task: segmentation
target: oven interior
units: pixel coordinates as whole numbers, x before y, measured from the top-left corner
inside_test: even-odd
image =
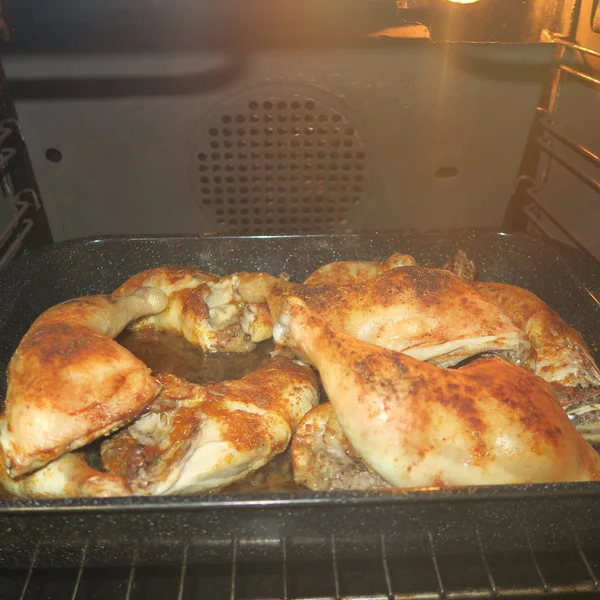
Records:
[[[254,3],[131,0],[127,3],[6,1],[0,4],[3,45],[0,109],[0,269],[21,255],[23,265],[45,246],[57,241],[55,259],[76,274],[87,251],[72,238],[141,234],[302,235],[402,229],[445,229],[453,244],[491,234],[471,231],[490,228],[541,236],[552,252],[546,257],[517,234],[516,241],[546,277],[555,259],[594,298],[600,295],[599,115],[600,3],[594,0],[481,0],[471,3],[444,0],[281,2],[265,0]],[[392,507],[362,500],[320,511],[316,505],[285,506],[266,515],[249,503],[239,517],[224,508],[220,518],[202,516],[182,505],[176,509],[112,507],[106,520],[87,521],[72,508],[53,514],[5,510],[0,517],[5,538],[0,584],[1,598],[142,598],[470,598],[595,595],[600,593],[600,546],[594,526],[585,531],[599,505],[592,486],[570,491],[550,486],[546,495],[506,499],[501,493],[452,510],[441,500],[430,500],[429,509],[406,502],[400,519]],[[82,532],[105,527],[121,532],[118,544],[94,548]],[[61,542],[20,546],[18,540],[38,526]],[[296,523],[287,537],[269,530],[269,519]],[[26,297],[4,291],[3,298],[21,298],[10,312],[33,310]],[[141,547],[134,540],[154,526],[153,545]],[[588,323],[597,330],[597,311],[592,306]],[[220,535],[219,529],[240,531],[240,536]],[[503,242],[488,242],[500,254]],[[213,553],[207,550],[206,537],[214,541]],[[307,535],[297,533],[312,519]],[[12,544],[15,561],[6,560]]]

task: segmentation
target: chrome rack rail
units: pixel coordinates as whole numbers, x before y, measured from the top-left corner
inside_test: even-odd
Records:
[[[21,571],[0,570],[0,592],[4,600],[44,597],[63,600],[83,600],[107,597],[124,600],[139,600],[261,599],[270,598],[316,600],[422,600],[543,597],[547,598],[573,594],[599,597],[600,585],[596,572],[598,557],[586,554],[577,535],[572,533],[570,552],[554,556],[545,549],[536,549],[529,535],[524,533],[523,553],[505,556],[486,547],[478,530],[473,530],[474,550],[470,555],[460,556],[451,567],[446,562],[447,557],[437,552],[435,535],[428,531],[423,532],[425,552],[417,561],[390,554],[386,538],[382,534],[379,552],[367,561],[354,564],[337,556],[335,535],[329,541],[328,560],[300,562],[289,558],[285,538],[279,541],[281,561],[268,563],[243,562],[238,559],[239,540],[233,539],[231,545],[231,561],[227,564],[195,564],[188,560],[189,545],[183,545],[178,566],[144,567],[136,564],[137,548],[133,552],[130,566],[99,569],[85,564],[87,545],[82,548],[79,566],[69,569],[54,569],[48,578],[47,571],[36,567],[37,552],[33,553],[30,569]],[[508,583],[502,569],[502,562],[512,573]],[[572,574],[563,576],[569,568]]]
[[[542,192],[547,181],[550,164],[554,163],[563,168],[598,195],[597,200],[600,205],[600,156],[563,132],[555,123],[555,116],[560,91],[565,79],[570,78],[600,90],[600,77],[565,63],[568,52],[582,58],[600,59],[600,52],[584,46],[562,36],[551,35],[554,45],[554,56],[548,80],[544,87],[532,127],[513,195],[505,218],[504,227],[509,230],[514,229],[526,230],[550,238],[556,238],[558,230],[576,247],[600,261],[600,249],[590,247],[589,242],[575,229],[566,223],[559,213],[543,199]],[[575,163],[574,156],[587,165],[585,170]],[[541,168],[544,157],[549,161],[547,168]]]
[[[4,268],[26,245],[33,246],[48,243],[52,240],[48,223],[40,201],[38,192],[25,144],[7,88],[3,73],[0,69],[0,269]]]

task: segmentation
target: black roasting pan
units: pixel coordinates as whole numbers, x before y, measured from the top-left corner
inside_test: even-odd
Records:
[[[119,565],[177,563],[185,552],[186,560],[218,561],[236,559],[278,560],[281,556],[318,559],[327,556],[365,558],[384,548],[389,554],[441,556],[463,554],[493,548],[495,552],[572,551],[600,547],[600,483],[529,485],[374,493],[289,493],[253,495],[206,494],[194,496],[48,501],[0,500],[0,567],[57,566],[77,565],[84,551],[87,565]],[[242,270],[286,272],[298,281],[323,263],[344,259],[380,259],[394,252],[412,253],[420,263],[438,266],[457,248],[464,248],[480,267],[482,279],[521,285],[539,295],[584,335],[598,361],[600,357],[600,265],[562,246],[517,234],[485,230],[456,231],[376,232],[291,236],[226,237],[187,236],[167,237],[101,237],[61,242],[26,255],[0,274],[0,396],[4,395],[6,366],[20,339],[37,315],[60,301],[81,295],[110,292],[131,275],[148,267],[178,263],[222,274]]]

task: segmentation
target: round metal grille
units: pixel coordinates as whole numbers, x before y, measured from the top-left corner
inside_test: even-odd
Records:
[[[335,97],[299,86],[280,86],[276,91],[271,88],[257,90],[237,96],[213,113],[198,137],[193,162],[193,182],[196,199],[207,219],[215,223],[217,231],[236,233],[257,233],[329,231],[356,227],[368,196],[372,178],[369,158],[356,120],[349,118],[348,111],[337,106]]]

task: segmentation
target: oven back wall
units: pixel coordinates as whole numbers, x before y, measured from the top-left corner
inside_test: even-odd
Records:
[[[417,42],[399,45],[383,44],[368,48],[254,53],[240,58],[214,54],[69,57],[6,56],[4,63],[55,239],[112,233],[259,232],[277,231],[500,226],[512,189],[536,106],[551,50],[542,46],[490,46]]]

